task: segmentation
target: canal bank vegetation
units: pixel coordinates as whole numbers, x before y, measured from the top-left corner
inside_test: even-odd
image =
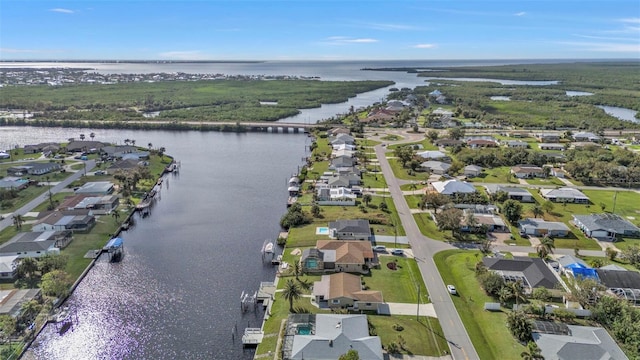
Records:
[[[34,120],[95,121],[105,122],[148,121],[156,120],[209,122],[222,121],[273,121],[298,114],[300,109],[318,107],[322,104],[340,103],[358,94],[391,85],[391,81],[327,81],[305,80],[205,80],[184,82],[156,82],[91,85],[68,85],[57,87],[44,85],[36,86],[9,86],[0,88],[0,108],[20,109],[32,114]]]

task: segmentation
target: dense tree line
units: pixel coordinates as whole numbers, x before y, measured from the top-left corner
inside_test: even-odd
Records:
[[[640,156],[626,149],[617,149],[613,151],[606,149],[595,147],[588,147],[581,149],[574,149],[566,151],[567,161],[564,167],[575,179],[587,184],[600,184],[624,186],[637,186],[640,182]]]

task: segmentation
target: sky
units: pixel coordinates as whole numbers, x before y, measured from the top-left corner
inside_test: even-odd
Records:
[[[0,60],[343,60],[518,59],[640,59],[640,0],[422,0],[418,1],[398,0],[253,0],[185,0],[124,1],[112,0],[53,1],[1,0],[0,5]]]

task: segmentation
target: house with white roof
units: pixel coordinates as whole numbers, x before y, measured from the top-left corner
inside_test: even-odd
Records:
[[[564,203],[568,203],[589,204],[590,200],[586,195],[579,190],[575,188],[565,187],[554,189],[540,189],[540,193],[542,197],[553,202]]]
[[[420,164],[420,167],[429,171],[434,174],[441,175],[445,174],[449,169],[451,166],[451,164],[439,161],[429,160],[431,161],[427,161]]]
[[[431,185],[435,191],[440,194],[447,195],[451,195],[457,193],[472,193],[476,192],[475,187],[471,184],[467,182],[452,179],[450,180],[433,182]]]
[[[428,150],[426,151],[418,152],[417,155],[425,159],[430,160],[428,159],[435,160],[441,160],[446,159],[449,157],[447,155],[440,151],[434,150]]]

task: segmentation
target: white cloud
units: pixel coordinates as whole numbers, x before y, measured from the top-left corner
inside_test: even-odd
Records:
[[[162,58],[174,60],[203,60],[207,59],[206,54],[199,50],[192,50],[188,51],[170,51],[159,53],[159,56]]]
[[[70,9],[60,8],[53,8],[48,11],[60,13],[71,14],[75,13],[76,12]]]
[[[526,15],[526,12],[522,11],[524,12],[520,12],[513,14],[516,16],[522,16]]]
[[[375,43],[379,41],[377,39],[369,38],[353,38],[342,36],[332,36],[326,39],[323,43],[325,44],[332,45],[358,44]]]
[[[415,44],[417,45],[413,45],[412,48],[423,49],[431,49],[436,47],[436,45],[434,44]]]
[[[640,18],[626,18],[624,19],[620,19],[621,22],[627,23],[640,24]]]
[[[368,23],[355,23],[355,26],[377,30],[403,31],[412,30],[421,30],[422,28],[411,25],[400,24],[388,23]]]

